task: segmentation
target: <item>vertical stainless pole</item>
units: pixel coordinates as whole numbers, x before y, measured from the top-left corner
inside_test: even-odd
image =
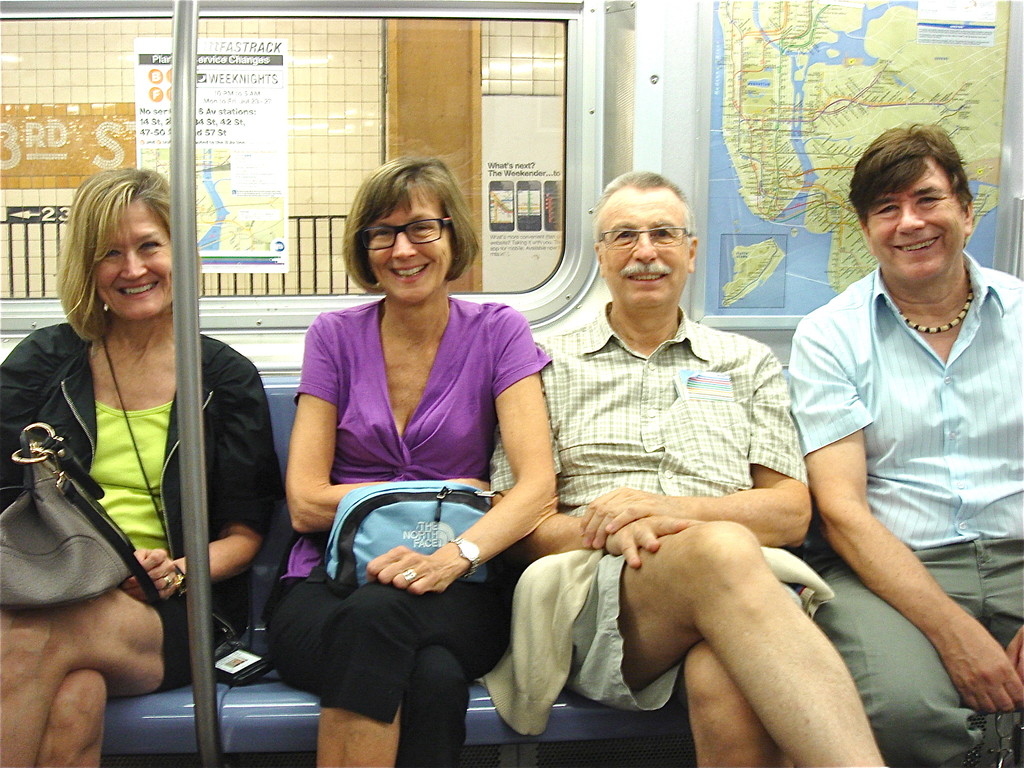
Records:
[[[1024,197],[1018,197],[1007,202],[1012,212],[1010,219],[1010,235],[1009,240],[1010,244],[1008,257],[1009,261],[1007,272],[1024,280]]]
[[[202,412],[201,355],[198,302],[200,276],[195,215],[196,198],[195,104],[198,0],[175,0],[173,22],[171,127],[170,138],[171,232],[173,245],[173,296],[176,355],[176,405],[180,442],[178,447],[185,551],[190,586],[187,593],[196,736],[202,765],[208,768],[222,764],[213,659],[212,602],[209,575],[208,518]]]

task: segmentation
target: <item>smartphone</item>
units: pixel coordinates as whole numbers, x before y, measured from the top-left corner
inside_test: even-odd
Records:
[[[489,185],[489,222],[491,231],[513,231],[515,222],[514,201],[514,187],[511,181],[491,181]]]
[[[537,181],[518,181],[516,187],[516,211],[517,227],[519,231],[539,231],[541,227],[542,202],[541,197],[541,184]]]
[[[561,199],[559,186],[559,182],[550,180],[544,182],[543,210],[544,214],[543,218],[544,230],[549,231],[556,231],[561,229]]]

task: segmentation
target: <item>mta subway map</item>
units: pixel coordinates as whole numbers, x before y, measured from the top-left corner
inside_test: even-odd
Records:
[[[284,173],[275,173],[274,162],[277,158],[271,153],[245,152],[229,147],[199,147],[197,151],[197,207],[196,212],[198,243],[202,258],[204,271],[283,271],[287,268],[286,239],[286,217],[283,199],[275,189]],[[169,174],[169,147],[142,149],[142,165]]]
[[[992,265],[998,192],[1009,4],[983,1],[952,3],[947,0],[912,2],[778,2],[716,2],[709,185],[705,309],[707,315],[801,315],[821,305],[875,267],[847,195],[852,167],[868,143],[886,128],[913,122],[939,123],[950,133],[964,158],[975,201],[976,228],[967,250],[983,264]],[[968,16],[967,6],[984,6],[966,20],[933,18],[944,7]]]

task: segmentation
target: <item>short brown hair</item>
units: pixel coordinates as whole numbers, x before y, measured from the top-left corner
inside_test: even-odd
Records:
[[[97,294],[94,277],[95,266],[106,254],[110,241],[120,226],[127,208],[134,202],[144,203],[169,234],[170,230],[170,191],[168,182],[163,176],[152,170],[130,168],[104,171],[86,179],[76,191],[62,242],[57,275],[57,290],[68,322],[80,337],[92,341],[98,340],[106,333],[108,322],[107,314]]]
[[[435,196],[440,203],[443,215],[451,218],[452,258],[446,278],[449,282],[458,278],[466,271],[479,252],[479,241],[467,203],[452,172],[444,162],[436,158],[403,157],[391,161],[374,170],[360,185],[347,218],[344,240],[344,261],[348,272],[365,290],[373,292],[380,290],[370,264],[368,251],[361,240],[360,230],[387,216],[398,207],[410,204],[414,192]]]
[[[905,127],[896,127],[883,132],[870,144],[856,164],[850,186],[849,199],[862,223],[866,222],[870,208],[880,197],[907,188],[926,172],[929,158],[947,173],[952,189],[966,212],[973,199],[960,155],[946,131],[936,125],[915,124]]]

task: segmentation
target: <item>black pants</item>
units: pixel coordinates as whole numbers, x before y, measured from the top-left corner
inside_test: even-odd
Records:
[[[485,585],[456,582],[442,594],[414,595],[390,586],[369,583],[346,597],[337,596],[316,576],[293,585],[277,606],[270,625],[269,638],[274,662],[284,682],[319,695],[321,706],[348,710],[384,722],[392,722],[400,706],[402,710],[397,766],[456,766],[464,738],[469,683],[493,668],[507,645],[510,619],[507,598],[501,589]]]

